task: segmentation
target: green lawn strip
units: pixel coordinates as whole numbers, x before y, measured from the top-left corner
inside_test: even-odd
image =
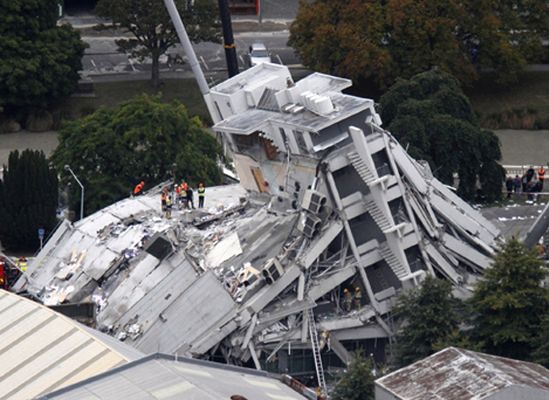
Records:
[[[58,117],[71,120],[84,116],[93,112],[102,106],[107,107],[112,107],[143,93],[154,94],[155,92],[151,87],[148,80],[141,80],[135,81],[119,81],[99,82],[94,84],[94,93],[90,96],[73,96],[63,101],[57,108]],[[209,122],[210,120],[206,106],[198,87],[194,79],[163,79],[163,83],[160,89],[163,101],[168,102],[177,99],[187,107],[190,116],[198,115],[204,121]]]

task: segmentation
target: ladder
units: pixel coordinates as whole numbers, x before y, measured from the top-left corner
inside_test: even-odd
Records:
[[[312,348],[315,366],[318,384],[320,388],[323,395],[326,395],[327,393],[326,385],[322,360],[320,352],[320,347],[318,338],[318,334],[315,321],[314,314],[311,308],[305,311],[307,315],[309,328],[309,331]]]

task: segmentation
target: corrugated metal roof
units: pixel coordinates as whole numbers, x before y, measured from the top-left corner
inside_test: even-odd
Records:
[[[431,356],[376,380],[376,384],[392,393],[399,399],[412,400],[436,399],[445,400],[474,400],[483,399],[505,388],[516,385],[524,386],[547,391],[549,399],[549,370],[537,364],[484,354],[457,348],[450,347]]]
[[[28,399],[82,380],[135,359],[128,354],[124,355],[96,337],[92,332],[86,330],[78,323],[46,307],[27,299],[0,289],[0,357],[2,368],[0,372],[0,399]]]
[[[124,366],[61,390],[47,395],[41,399],[91,399],[95,400],[152,399],[181,399],[190,400],[229,399],[233,395],[240,395],[251,400],[299,400],[307,398],[296,392],[274,377],[264,372],[198,360],[186,359],[173,360],[171,356],[159,355],[154,355]]]

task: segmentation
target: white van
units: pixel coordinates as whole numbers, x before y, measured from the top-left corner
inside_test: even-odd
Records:
[[[249,57],[250,67],[263,63],[267,62],[271,63],[271,57],[266,47],[263,43],[255,43],[250,46],[249,51]]]

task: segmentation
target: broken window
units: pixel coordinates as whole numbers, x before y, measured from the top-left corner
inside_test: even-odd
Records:
[[[304,133],[301,131],[293,131],[294,136],[300,152],[301,154],[305,154],[308,153],[308,148],[305,141],[304,137]]]
[[[332,173],[340,198],[344,198],[358,191],[363,195],[366,195],[370,193],[370,189],[352,165],[349,165],[345,167],[335,171]]]
[[[384,149],[371,155],[373,160],[379,177],[382,177],[386,175],[395,175],[391,167],[390,162],[385,149]]]

